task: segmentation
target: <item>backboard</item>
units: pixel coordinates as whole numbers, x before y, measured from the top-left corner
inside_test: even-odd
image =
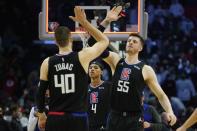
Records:
[[[74,8],[75,6],[79,6],[85,10],[87,17],[88,20],[95,26],[96,26],[102,21],[113,6],[113,5],[117,3],[118,0],[114,0],[117,2],[104,3],[106,4],[101,6],[97,5],[93,2],[87,2],[87,0],[74,0],[70,1],[54,0],[42,0],[42,10],[39,15],[39,39],[42,40],[54,40],[54,30],[58,27],[56,26],[63,25],[68,27],[71,29],[71,33],[73,40],[77,41],[81,40],[79,35],[81,32],[76,31],[76,28],[80,26],[79,23],[76,23],[69,19],[68,16],[74,16]],[[147,33],[147,27],[148,17],[147,13],[144,12],[144,0],[121,0],[122,2],[129,3],[130,7],[127,8],[129,9],[123,8],[123,12],[121,13],[123,17],[121,18],[116,22],[112,22],[109,28],[106,29],[104,33],[106,34],[111,41],[115,41],[118,40],[123,41],[127,40],[128,37],[130,33],[138,33],[146,39]]]

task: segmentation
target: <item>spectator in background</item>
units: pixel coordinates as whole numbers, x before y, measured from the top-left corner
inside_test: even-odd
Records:
[[[9,123],[3,119],[3,110],[0,106],[0,131],[12,131],[10,128]]]
[[[180,28],[182,32],[183,31],[185,35],[189,36],[194,28],[194,24],[193,23],[190,19],[185,17],[186,16],[182,16],[182,20],[180,24]]]
[[[21,125],[23,129],[23,131],[27,131],[28,122],[28,118],[29,110],[27,109],[23,109],[23,107],[19,107],[21,108],[18,108],[19,112],[19,120]]]
[[[146,11],[148,12],[149,16],[148,24],[152,24],[152,23],[154,19],[154,11],[155,9],[153,4],[149,1],[147,1],[148,3],[147,2],[147,7]]]
[[[172,13],[174,17],[179,17],[183,15],[184,13],[184,9],[182,5],[180,4],[178,0],[172,0],[172,4],[170,6],[170,10],[169,8],[170,13]]]
[[[176,79],[177,98],[178,97],[182,102],[183,100],[183,102],[187,107],[190,103],[191,97],[196,95],[196,92],[193,84],[190,78],[187,78],[187,77],[185,73],[181,73],[180,79],[179,77],[177,81]]]
[[[173,76],[174,75],[168,74],[167,74],[166,78],[163,83],[162,86],[164,91],[169,98],[173,96],[176,96],[176,92],[175,79]]]
[[[144,122],[143,124],[145,129],[143,130],[146,131],[161,131],[162,127],[161,120],[160,116],[156,109],[151,105],[147,104],[144,103],[145,99],[145,96],[143,91],[142,102],[143,107],[144,111],[143,112]]]
[[[12,129],[16,130],[17,131],[23,131],[23,128],[20,121],[20,118],[22,114],[18,106],[16,105],[12,107],[11,106],[12,118],[11,125]]]
[[[170,99],[172,106],[174,112],[177,117],[181,117],[185,111],[186,109],[185,105],[183,103],[179,98],[175,97],[171,97]]]
[[[155,74],[157,74],[158,83],[159,82],[161,84],[163,84],[165,80],[167,75],[169,74],[168,70],[165,70],[163,66],[161,65],[158,67],[159,69],[158,68],[159,72]]]
[[[14,100],[16,100],[15,91],[15,89],[17,85],[17,78],[16,77],[14,68],[11,67],[7,73],[5,75],[3,81],[3,90],[9,94]]]

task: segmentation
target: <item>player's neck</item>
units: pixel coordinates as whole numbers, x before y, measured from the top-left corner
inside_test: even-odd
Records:
[[[72,49],[67,47],[61,47],[63,48],[59,48],[59,54],[66,54],[72,51]]]
[[[132,54],[127,54],[126,57],[126,59],[125,59],[128,64],[135,64],[139,62],[138,55],[139,54],[134,54],[130,55]]]
[[[100,78],[91,78],[91,84],[94,88],[95,87],[99,85],[103,82]]]

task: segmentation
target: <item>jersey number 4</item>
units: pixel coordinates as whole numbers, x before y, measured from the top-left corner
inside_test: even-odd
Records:
[[[61,89],[62,94],[73,93],[75,92],[75,75],[73,74],[67,74],[63,75],[60,75],[60,78],[58,75],[54,75],[54,79],[55,87],[60,87]]]
[[[95,112],[93,113],[96,114],[96,112],[97,104],[92,104],[91,110]]]

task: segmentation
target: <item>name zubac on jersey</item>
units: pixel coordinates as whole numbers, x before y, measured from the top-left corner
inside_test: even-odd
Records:
[[[73,64],[67,63],[60,63],[53,66],[55,67],[57,72],[63,70],[70,70],[71,71],[73,67]]]

